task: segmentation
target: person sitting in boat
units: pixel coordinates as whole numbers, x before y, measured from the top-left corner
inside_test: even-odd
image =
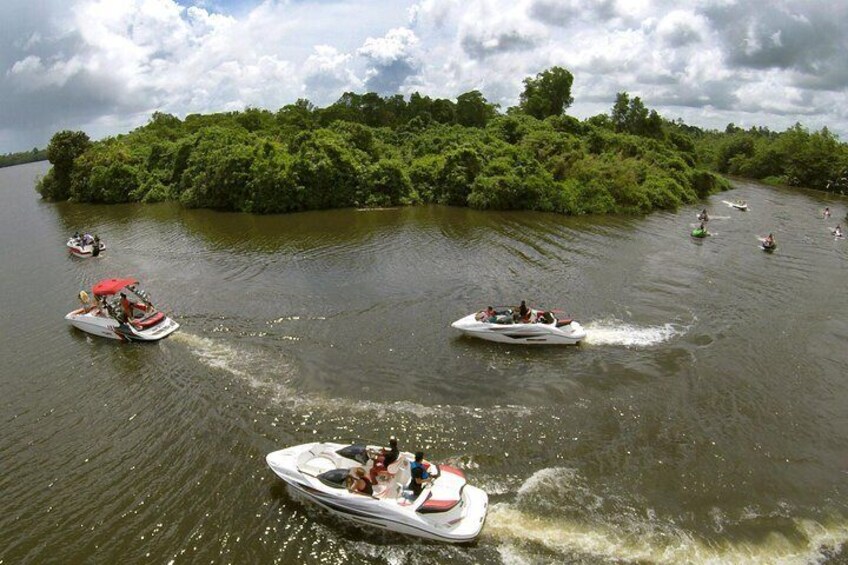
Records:
[[[370,496],[373,494],[373,487],[371,481],[366,476],[365,468],[357,467],[352,470],[352,475],[345,478],[346,486],[349,492],[354,493],[354,492]]]
[[[96,303],[90,299],[89,294],[85,290],[79,291],[78,297],[83,307],[83,311],[87,313],[95,309]]]
[[[396,437],[392,436],[389,441],[389,449],[387,450],[383,449],[382,458],[381,462],[385,468],[397,461],[399,457],[398,441]]]
[[[537,322],[546,324],[550,324],[554,323],[555,319],[552,313],[547,311],[545,311],[540,313],[537,317]]]
[[[391,476],[393,474],[388,471],[389,466],[398,460],[400,453],[398,447],[398,441],[396,437],[392,436],[389,441],[389,449],[382,448],[379,452],[368,452],[373,459],[373,464],[370,471],[370,479],[373,484],[382,478]]]
[[[427,471],[429,464],[426,464],[424,460],[424,453],[420,451],[415,453],[415,459],[413,463],[411,463],[411,473],[412,477],[408,488],[412,491],[414,498],[417,498],[421,493],[425,485],[432,482],[432,478]]]
[[[521,322],[525,323],[529,322],[530,315],[531,313],[530,309],[526,305],[525,300],[522,300],[519,307],[518,315]]]
[[[78,231],[77,231],[73,233],[72,239],[77,241],[80,239],[80,235]]]
[[[124,292],[120,293],[120,304],[121,310],[127,321],[131,321],[134,317],[133,310],[133,306]]]
[[[85,233],[82,237],[82,241],[83,245],[88,245],[93,244],[94,240],[94,239],[91,234],[87,233]]]

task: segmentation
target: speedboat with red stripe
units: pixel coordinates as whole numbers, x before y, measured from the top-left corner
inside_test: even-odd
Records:
[[[138,280],[133,278],[114,278],[101,280],[92,289],[93,299],[84,290],[78,295],[83,306],[67,314],[64,318],[73,326],[90,334],[123,341],[156,341],[164,338],[179,329],[179,324],[154,307],[145,291],[138,286]]]
[[[106,245],[96,237],[85,234],[86,235],[72,237],[67,241],[66,245],[71,255],[82,258],[97,257],[102,252],[106,250]]]
[[[334,515],[357,524],[448,543],[469,543],[474,541],[482,530],[488,510],[488,496],[484,491],[467,483],[463,471],[449,466],[428,463],[427,472],[434,479],[424,486],[417,497],[408,488],[412,479],[411,465],[414,460],[412,453],[400,452],[397,460],[379,473],[375,473],[375,453],[382,448],[360,444],[350,445],[326,442],[303,444],[272,452],[265,457],[268,465],[291,489]],[[348,477],[355,476],[360,466],[367,476],[375,477],[370,495],[346,488]]]
[[[470,314],[452,323],[451,326],[466,335],[494,342],[532,345],[537,344],[578,345],[586,336],[586,332],[578,322],[556,310],[545,310],[530,308],[523,319],[518,314],[518,309],[510,307],[498,307],[489,312],[485,311]]]

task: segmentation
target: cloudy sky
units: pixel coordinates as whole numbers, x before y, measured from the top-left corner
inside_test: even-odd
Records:
[[[348,90],[386,94],[415,92],[450,98],[474,88],[505,108],[517,102],[522,79],[556,64],[574,73],[574,104],[569,113],[580,118],[609,111],[619,90],[638,96],[666,117],[705,127],[724,128],[730,121],[742,126],[762,125],[779,131],[799,121],[812,130],[827,126],[848,141],[848,31],[848,0],[677,0],[4,0],[0,17],[0,153],[42,147],[58,129],[82,129],[95,138],[122,132],[144,123],[156,109],[183,117],[188,113],[236,110],[251,106],[274,110],[303,96],[323,107]]]

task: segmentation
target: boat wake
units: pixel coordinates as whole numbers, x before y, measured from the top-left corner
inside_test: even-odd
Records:
[[[587,335],[583,343],[589,345],[616,345],[628,347],[649,347],[664,343],[684,334],[688,331],[689,327],[669,323],[659,326],[638,326],[626,323],[613,318],[590,322],[584,325]]]
[[[833,558],[848,540],[848,524],[843,521],[827,524],[805,519],[792,519],[794,536],[778,530],[760,540],[718,544],[702,539],[672,522],[657,518],[649,509],[629,507],[616,509],[613,514],[599,512],[602,506],[623,504],[621,500],[610,501],[592,493],[576,471],[568,468],[548,468],[536,472],[519,488],[514,502],[493,504],[490,510],[483,536],[493,538],[504,562],[535,562],[539,547],[558,556],[560,561],[635,563],[732,563],[743,564],[780,563],[785,565],[821,563]],[[563,500],[561,494],[573,490],[577,493]]]
[[[319,410],[326,416],[339,413],[372,415],[387,412],[424,418],[437,416],[444,417],[450,414],[479,418],[486,414],[500,414],[507,413],[525,416],[530,413],[529,408],[519,405],[496,406],[484,409],[474,407],[443,405],[429,406],[405,400],[380,402],[362,399],[337,398],[299,391],[290,386],[290,382],[295,373],[294,367],[283,358],[270,355],[265,352],[232,345],[223,340],[203,337],[184,332],[173,335],[173,340],[182,344],[204,365],[215,370],[219,370],[243,380],[251,387],[267,393],[272,402],[307,411]]]

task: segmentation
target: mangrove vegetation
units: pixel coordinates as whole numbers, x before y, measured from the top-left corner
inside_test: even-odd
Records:
[[[4,154],[0,155],[0,168],[33,162],[42,161],[47,159],[47,153],[46,149],[33,148],[31,151],[25,151],[21,152]]]
[[[496,210],[523,209],[571,214],[638,213],[674,208],[728,187],[728,182],[708,169],[710,161],[698,155],[715,145],[702,131],[689,132],[682,124],[668,121],[622,91],[609,112],[581,121],[564,113],[572,103],[572,74],[564,68],[554,67],[525,80],[519,105],[503,111],[475,90],[458,95],[455,101],[413,93],[410,97],[348,93],[324,109],[302,99],[275,112],[254,108],[234,112],[178,117],[157,111],[147,124],[127,134],[92,142],[84,132],[62,131],[53,136],[46,153],[53,166],[36,188],[45,199],[106,203],[176,201],[187,207],[262,213],[278,213],[342,207],[378,207],[432,203]]]

